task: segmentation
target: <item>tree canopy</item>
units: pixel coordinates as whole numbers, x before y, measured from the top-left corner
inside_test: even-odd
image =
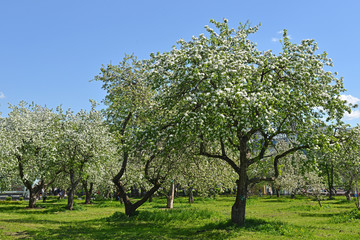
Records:
[[[223,22],[210,21],[215,25],[216,31],[206,25],[207,35],[202,34],[189,41],[179,40],[170,52],[152,54],[147,66],[150,73],[147,77],[148,83],[155,91],[156,105],[151,109],[156,109],[157,113],[148,129],[152,132],[153,142],[159,137],[170,136],[168,143],[186,146],[187,142],[197,143],[200,155],[221,160],[229,164],[238,175],[236,200],[232,212],[232,221],[242,225],[245,219],[245,208],[248,185],[264,180],[274,180],[278,175],[278,162],[282,157],[300,150],[317,146],[327,139],[323,132],[327,128],[332,128],[334,124],[340,124],[344,112],[351,110],[340,97],[340,93],[345,91],[341,78],[337,78],[335,73],[325,70],[332,66],[332,61],[325,52],[317,53],[318,48],[315,40],[304,40],[299,44],[291,43],[285,29],[282,41],[282,52],[275,54],[270,50],[266,51],[258,50],[255,43],[249,40],[249,35],[258,31],[258,26],[240,25],[237,30],[230,28],[225,18]],[[250,179],[247,171],[251,166],[269,158],[273,160],[274,176],[255,176]],[[275,142],[281,138],[292,142],[291,147],[281,152],[273,151]]]

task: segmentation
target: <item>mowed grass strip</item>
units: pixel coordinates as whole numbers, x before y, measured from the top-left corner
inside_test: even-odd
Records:
[[[46,203],[39,202],[36,209],[27,209],[27,202],[0,202],[0,239],[268,239],[360,239],[360,215],[358,210],[354,210],[354,202],[348,202],[342,197],[323,202],[323,207],[318,206],[317,202],[305,197],[299,197],[292,199],[285,197],[249,197],[247,205],[246,224],[243,228],[232,224],[229,220],[234,197],[203,198],[196,198],[194,204],[188,204],[186,198],[176,198],[174,202],[174,209],[166,209],[166,198],[154,198],[153,203],[147,203],[139,209],[136,215],[130,218],[124,214],[124,208],[118,201],[96,201],[90,205],[84,205],[81,200],[77,200],[74,212],[65,210],[66,200],[52,200]]]

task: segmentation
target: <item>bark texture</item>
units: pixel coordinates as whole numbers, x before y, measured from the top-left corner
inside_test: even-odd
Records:
[[[172,181],[169,193],[167,197],[167,208],[171,209],[173,208],[173,204],[175,191],[174,182]]]

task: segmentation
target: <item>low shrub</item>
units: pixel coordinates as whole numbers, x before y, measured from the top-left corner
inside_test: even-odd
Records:
[[[12,197],[10,196],[8,196],[4,199],[7,201],[12,201]]]
[[[24,197],[19,197],[19,201],[23,201],[24,199]]]

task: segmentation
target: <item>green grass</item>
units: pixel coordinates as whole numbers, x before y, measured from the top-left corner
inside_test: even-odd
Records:
[[[301,197],[294,199],[283,197],[251,197],[247,202],[246,223],[244,227],[239,227],[229,222],[231,207],[234,201],[234,197],[219,197],[215,198],[196,198],[194,204],[188,204],[186,198],[175,198],[173,210],[165,209],[166,199],[157,198],[151,203],[147,203],[139,209],[136,215],[130,218],[125,215],[123,206],[119,202],[111,201],[98,201],[90,205],[83,205],[81,200],[76,201],[74,211],[65,210],[66,200],[51,199],[47,203],[37,202],[38,209],[27,209],[27,201],[0,201],[0,239],[149,239],[286,239],[360,239],[360,212],[354,209],[354,202],[347,202],[343,197],[338,197],[334,200],[321,202],[324,207],[320,207],[316,201]]]

